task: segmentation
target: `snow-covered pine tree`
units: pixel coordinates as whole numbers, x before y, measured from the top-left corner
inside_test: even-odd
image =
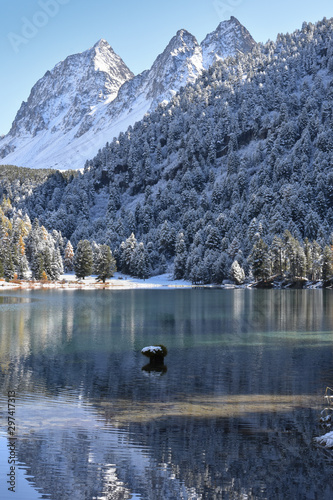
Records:
[[[270,274],[270,266],[268,250],[268,245],[264,242],[262,238],[259,238],[253,246],[252,251],[249,258],[251,263],[253,275],[257,281],[260,280],[264,280],[268,278]]]
[[[68,241],[65,248],[64,259],[64,268],[65,272],[69,272],[73,271],[74,267],[74,249],[69,239]]]
[[[245,279],[245,274],[244,270],[239,264],[237,260],[235,260],[232,264],[230,273],[231,275],[232,280],[238,285],[240,285],[244,283]]]
[[[120,246],[120,255],[121,271],[126,274],[132,274],[132,261],[137,245],[137,241],[135,237],[134,233],[132,233],[129,238],[126,239],[126,241],[122,242]]]
[[[132,273],[136,275],[139,279],[146,279],[150,276],[151,272],[151,268],[149,256],[142,241],[137,245],[132,261]]]
[[[87,240],[80,240],[77,246],[74,258],[74,270],[76,275],[78,279],[83,279],[91,274],[93,270],[93,254],[90,242]]]
[[[174,261],[174,279],[180,279],[184,278],[186,271],[186,267],[187,255],[186,246],[184,238],[184,234],[182,232],[177,235],[175,250],[175,254],[176,253]]]
[[[110,247],[107,245],[100,245],[98,255],[97,261],[94,263],[95,271],[97,275],[97,280],[105,283],[106,279],[108,279],[113,276],[116,271],[116,261],[112,254]]]

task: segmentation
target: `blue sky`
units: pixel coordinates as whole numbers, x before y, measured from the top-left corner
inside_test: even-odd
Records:
[[[135,74],[149,68],[159,53],[163,51],[169,41],[179,29],[184,28],[191,32],[199,42],[223,20],[229,19],[232,14],[249,30],[256,41],[265,42],[269,39],[275,40],[277,34],[291,32],[301,27],[303,21],[315,22],[325,17],[333,17],[333,0],[282,0],[271,2],[260,0],[169,0],[165,1],[149,0],[11,0],[2,2],[0,24],[0,47],[1,61],[0,84],[1,99],[0,134],[7,133],[22,101],[27,100],[32,86],[48,70],[68,55],[86,50],[93,45],[101,38],[105,38]]]

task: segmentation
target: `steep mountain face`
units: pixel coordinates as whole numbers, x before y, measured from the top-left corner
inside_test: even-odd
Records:
[[[44,75],[33,87],[27,102],[23,102],[16,116],[9,134],[0,141],[0,157],[6,158],[4,164],[9,162],[32,167],[39,167],[56,166],[48,158],[56,148],[65,145],[74,135],[85,116],[94,114],[97,110],[113,100],[117,95],[119,89],[125,81],[132,78],[133,74],[118,55],[113,50],[105,40],[101,40],[90,49],[82,53],[69,56]],[[64,137],[63,141],[58,142],[60,137]]]
[[[36,84],[33,88],[27,102],[22,104],[10,131],[10,135],[17,136],[24,132],[35,137],[39,131],[51,129],[52,134],[60,130],[65,133],[78,125],[84,115],[106,100],[110,102],[116,97],[119,89],[125,81],[133,77],[132,73],[105,40],[100,40],[93,48],[83,53],[70,56],[64,61],[56,65],[52,71],[48,71]]]
[[[232,16],[229,21],[225,21],[221,22],[215,31],[207,35],[201,44],[203,59],[203,64],[206,70],[219,59],[224,59],[230,56],[233,56],[239,53],[245,54],[251,51],[256,45],[256,43],[249,32],[236,18]]]
[[[83,53],[70,56],[45,75],[33,88],[27,102],[23,103],[14,121],[9,134],[0,140],[0,164],[12,164],[34,168],[48,168],[69,169],[82,168],[86,160],[94,156],[105,143],[141,119],[148,111],[152,111],[162,102],[169,102],[182,86],[193,82],[217,59],[223,59],[240,51],[246,52],[252,49],[255,43],[250,34],[234,17],[220,24],[216,31],[207,36],[200,47],[194,36],[184,30],[180,30],[172,39],[162,54],[158,56],[152,67],[135,77],[105,40],[101,40],[91,49]]]
[[[86,115],[77,134],[77,138],[82,135],[82,140],[75,143],[80,152],[83,146],[86,155],[86,159],[90,158],[108,141],[141,119],[148,112],[157,107],[159,103],[169,101],[181,87],[193,82],[203,71],[201,48],[194,36],[184,30],[180,30],[171,40],[165,50],[157,58],[150,69],[143,72],[127,82],[120,88],[116,99],[107,106],[98,116]],[[71,156],[70,147],[67,154]]]
[[[189,83],[193,83],[203,70],[201,49],[195,37],[185,30],[180,30],[172,39],[163,53],[155,61],[149,73],[149,78],[147,88],[147,98],[152,99],[155,106],[164,99],[169,101],[179,89]]]

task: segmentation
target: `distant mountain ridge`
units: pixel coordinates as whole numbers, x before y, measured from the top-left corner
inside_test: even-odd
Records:
[[[233,16],[229,21],[222,21],[215,31],[209,34],[200,45],[194,36],[184,29],[178,31],[161,54],[157,58],[150,69],[135,76],[107,42],[102,39],[90,49],[82,53],[69,56],[44,75],[34,86],[27,101],[22,103],[8,134],[0,140],[0,164],[12,164],[33,168],[45,168],[72,169],[83,168],[85,161],[93,157],[101,147],[139,120],[148,112],[154,109],[162,102],[169,102],[181,87],[193,82],[218,59],[223,59],[241,52],[247,53],[257,45],[248,31]]]

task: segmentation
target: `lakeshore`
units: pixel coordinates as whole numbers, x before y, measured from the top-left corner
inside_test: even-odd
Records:
[[[105,283],[98,281],[96,275],[87,276],[84,280],[77,278],[74,273],[67,273],[62,275],[59,280],[55,281],[37,280],[17,280],[5,281],[4,279],[0,280],[0,289],[77,289],[119,289],[123,290],[140,288],[144,289],[155,288],[190,288],[193,286],[190,281],[182,280],[173,280],[169,274],[164,274],[149,278],[145,280],[128,276],[118,272],[111,278],[106,280]]]
[[[98,281],[96,275],[87,276],[85,279],[78,279],[73,272],[61,275],[58,281],[54,281],[25,279],[16,279],[8,281],[0,278],[0,289],[23,289],[27,290],[36,289],[110,289],[127,290],[132,289],[171,288],[175,289],[180,288],[209,288],[232,289],[311,289],[333,288],[332,280],[325,282],[321,280],[315,281],[311,281],[304,278],[296,279],[290,279],[272,278],[266,281],[252,282],[237,285],[226,280],[221,284],[195,284],[185,280],[174,280],[171,274],[167,273],[145,279],[140,279],[118,272],[111,278],[106,280],[105,283]]]

